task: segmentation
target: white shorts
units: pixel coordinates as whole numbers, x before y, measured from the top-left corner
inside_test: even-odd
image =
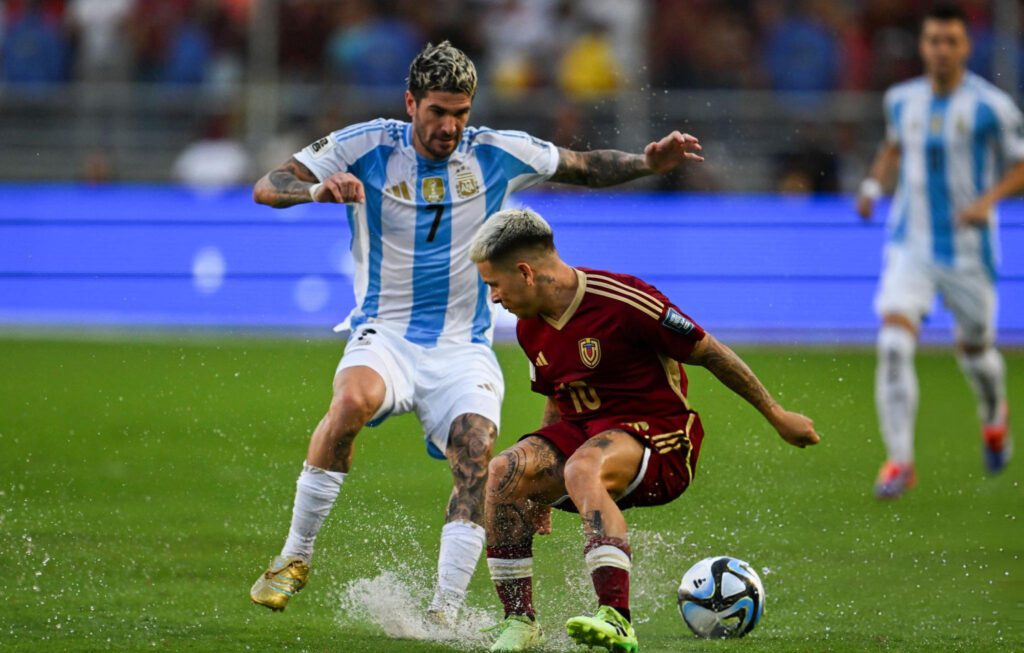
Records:
[[[930,313],[937,293],[941,293],[944,305],[953,313],[956,325],[955,334],[958,340],[968,345],[983,346],[994,343],[997,300],[994,283],[988,272],[982,264],[959,263],[953,267],[941,266],[913,254],[904,248],[891,246],[886,249],[882,275],[875,301],[875,309],[879,317],[889,314],[899,314],[919,325],[923,317]]]
[[[500,413],[504,390],[503,375],[491,347],[480,344],[441,345],[433,348],[427,348],[408,341],[394,328],[381,324],[367,323],[352,332],[336,373],[350,367],[365,366],[375,370],[385,381],[386,397],[380,409],[368,425],[377,426],[390,416],[415,411],[423,427],[428,453],[435,458],[444,459],[451,425],[458,416],[469,413],[478,414],[500,427]]]

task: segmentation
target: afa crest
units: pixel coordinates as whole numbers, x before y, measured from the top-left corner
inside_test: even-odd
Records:
[[[476,178],[470,170],[464,170],[456,173],[456,192],[460,198],[466,198],[476,194],[479,190],[479,185]]]
[[[592,338],[584,338],[578,341],[580,355],[582,363],[590,368],[594,368],[599,364],[601,357],[601,353],[599,340]]]
[[[427,177],[422,180],[422,195],[425,201],[434,204],[442,202],[445,197],[445,191],[444,182],[441,177]]]

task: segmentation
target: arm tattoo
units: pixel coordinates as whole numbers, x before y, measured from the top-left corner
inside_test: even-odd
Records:
[[[257,202],[277,208],[283,208],[311,201],[309,188],[316,182],[316,178],[308,168],[293,157],[281,167],[272,171],[258,181],[254,189],[254,197]]]
[[[452,425],[446,452],[453,477],[453,490],[448,504],[446,516],[447,521],[463,520],[479,524],[483,522],[484,496],[491,449],[497,434],[495,425],[484,417],[473,414],[463,414],[456,418]]]
[[[748,366],[736,353],[709,334],[706,334],[704,339],[685,362],[702,366],[707,369],[726,386],[751,404],[767,417],[772,409],[779,405]]]
[[[611,186],[652,174],[646,163],[644,155],[627,153],[615,150],[596,150],[585,152],[578,152],[559,147],[559,163],[555,173],[550,180],[554,182],[586,186],[594,188]]]

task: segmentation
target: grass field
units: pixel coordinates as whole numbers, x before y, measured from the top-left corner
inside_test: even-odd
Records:
[[[249,605],[247,589],[282,543],[309,431],[327,404],[330,377],[341,349],[337,342],[247,339],[96,342],[7,338],[0,341],[0,558],[6,579],[0,629],[3,650],[184,650],[433,651],[480,648],[478,637],[450,644],[388,638],[381,627],[415,613],[429,588],[449,481],[446,466],[426,458],[416,421],[398,418],[360,436],[355,466],[318,544],[311,585],[280,615]],[[899,503],[877,503],[869,494],[881,455],[872,402],[873,354],[870,350],[744,349],[740,351],[787,406],[813,416],[825,441],[813,451],[785,446],[755,414],[701,371],[692,372],[691,397],[708,430],[695,484],[682,499],[667,507],[630,513],[635,551],[634,606],[642,651],[1024,651],[1024,459],[995,480],[983,476],[972,396],[948,351],[924,352],[918,361],[922,398],[918,434],[919,488]],[[747,558],[762,574],[768,599],[765,619],[749,638],[733,642],[703,642],[689,638],[674,606],[675,586],[688,564],[714,553]],[[555,514],[555,534],[536,543],[537,603],[555,650],[569,649],[559,624],[593,604],[581,560],[582,539],[574,516]],[[527,392],[525,361],[512,347],[498,348],[508,381],[501,448],[536,423],[541,401]],[[470,590],[475,625],[487,624],[480,614],[497,614],[497,602],[482,564]],[[1024,352],[1007,354],[1015,413],[1024,416]]]

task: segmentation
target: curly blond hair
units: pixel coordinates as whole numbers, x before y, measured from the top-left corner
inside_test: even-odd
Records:
[[[464,93],[472,98],[475,94],[477,86],[477,74],[474,64],[466,54],[446,40],[436,45],[428,43],[411,63],[407,80],[408,89],[418,101],[423,98],[427,91],[440,91],[454,93]]]

